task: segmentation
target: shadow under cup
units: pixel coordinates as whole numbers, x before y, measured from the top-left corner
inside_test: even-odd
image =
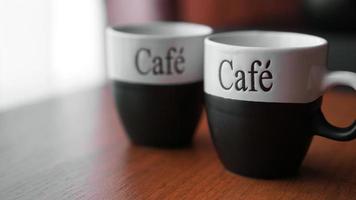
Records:
[[[141,145],[159,147],[181,147],[191,144],[192,138],[201,115],[203,98],[203,40],[206,35],[210,34],[212,30],[208,27],[198,24],[174,22],[158,22],[146,24],[116,27],[107,29],[107,36],[109,75],[112,81],[112,86],[116,107],[127,134],[133,143]]]
[[[212,139],[222,163],[228,170],[246,176],[258,178],[282,178],[296,175],[305,156],[314,135],[318,135],[332,139],[342,141],[353,140],[356,136],[356,123],[346,128],[335,127],[328,123],[321,111],[322,93],[329,87],[340,85],[356,88],[356,74],[349,72],[327,72],[327,41],[315,36],[295,33],[260,31],[238,31],[228,33],[214,34],[205,39],[204,89],[205,93],[205,102]]]

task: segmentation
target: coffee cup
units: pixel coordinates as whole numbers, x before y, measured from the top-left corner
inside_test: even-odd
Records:
[[[107,49],[109,76],[112,81],[112,86],[117,110],[127,133],[133,143],[141,145],[160,147],[179,147],[189,145],[201,114],[203,97],[203,39],[213,31],[210,27],[193,23],[173,22],[153,22],[151,23],[117,26],[108,28],[106,33],[107,39]]]
[[[238,31],[233,32],[214,34],[205,39],[204,83],[205,101],[211,135],[220,159],[225,167],[229,170],[242,175],[259,178],[278,178],[296,175],[307,152],[314,135],[317,135],[335,140],[342,141],[353,140],[356,136],[356,122],[345,128],[336,127],[327,122],[321,110],[322,95],[328,88],[336,86],[347,86],[356,89],[356,73],[344,71],[327,71],[327,64],[328,47],[325,39],[315,36],[297,33],[265,31]]]

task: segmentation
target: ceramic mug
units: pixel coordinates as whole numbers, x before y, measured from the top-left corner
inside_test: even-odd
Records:
[[[240,31],[211,35],[205,39],[204,87],[207,112],[212,138],[220,158],[225,167],[234,172],[248,176],[262,178],[271,178],[291,176],[297,173],[314,135],[342,141],[350,140],[356,138],[356,123],[346,128],[338,128],[328,123],[321,112],[322,95],[327,88],[339,85],[346,86],[356,89],[356,73],[341,71],[330,72],[326,70],[328,49],[326,39],[310,35],[296,33],[261,31]]]
[[[179,22],[153,22],[151,23],[119,26],[107,28],[107,48],[109,76],[113,84],[113,91],[117,109],[127,133],[133,143],[150,146],[161,147],[178,147],[190,144],[192,137],[201,114],[203,95],[203,39],[212,32],[211,28],[203,25]]]

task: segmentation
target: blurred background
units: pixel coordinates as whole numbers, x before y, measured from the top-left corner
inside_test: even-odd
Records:
[[[356,71],[356,0],[350,0],[105,0],[0,0],[0,112],[60,95],[105,85],[107,81],[106,77],[104,35],[106,25],[113,25],[161,20],[194,22],[210,25],[217,31],[252,29],[277,30],[303,32],[317,35],[327,38],[330,43],[329,68],[335,70],[345,70]]]

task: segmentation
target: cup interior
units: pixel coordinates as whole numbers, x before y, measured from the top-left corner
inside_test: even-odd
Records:
[[[112,31],[113,30],[118,33],[123,34],[134,36],[156,37],[173,37],[196,36],[203,36],[211,34],[212,30],[210,27],[203,25],[191,23],[179,22],[151,22],[153,23],[139,24],[127,25],[112,27]]]
[[[212,41],[214,43],[229,45],[234,46],[246,47],[255,48],[295,48],[312,47],[324,45],[328,42],[324,39],[316,36],[298,33],[288,32],[266,31],[235,31],[237,32],[232,32],[217,34],[211,36],[207,38],[208,41]]]

